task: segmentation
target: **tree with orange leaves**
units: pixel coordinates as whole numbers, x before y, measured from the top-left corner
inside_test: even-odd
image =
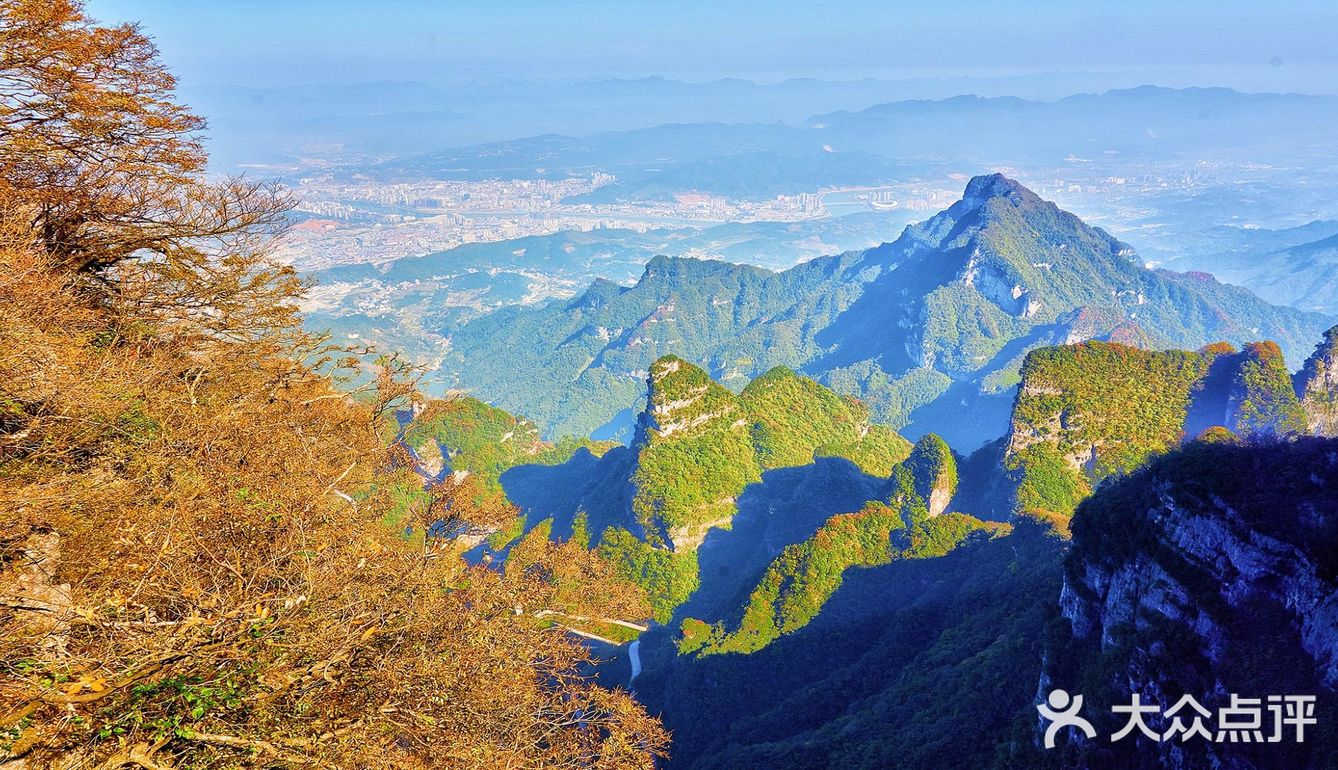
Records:
[[[134,255],[178,259],[208,245],[229,252],[280,225],[288,202],[267,187],[237,179],[210,186],[200,180],[208,158],[198,136],[205,122],[173,99],[175,80],[158,60],[154,44],[135,26],[99,27],[86,17],[79,3],[70,0],[6,0],[0,4],[0,160],[0,194],[27,202],[31,225],[45,252],[69,268],[91,272]]]
[[[100,28],[72,1],[0,0],[0,566],[0,764],[21,768],[331,767],[336,768],[648,768],[668,743],[663,729],[625,692],[601,688],[585,676],[588,652],[548,620],[551,614],[636,620],[649,613],[643,594],[615,581],[611,568],[580,548],[533,544],[522,568],[497,570],[465,563],[464,542],[388,524],[398,490],[422,482],[394,458],[384,432],[385,417],[415,395],[393,357],[380,360],[376,386],[354,394],[336,387],[361,362],[301,328],[294,306],[304,286],[291,271],[270,262],[264,247],[283,210],[281,200],[248,183],[206,184],[196,118],[172,98],[172,81],[146,37],[133,27]],[[467,487],[428,489],[413,515],[484,529],[515,512],[473,509]]]

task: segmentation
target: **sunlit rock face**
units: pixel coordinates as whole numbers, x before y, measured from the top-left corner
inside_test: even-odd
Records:
[[[1309,430],[1314,435],[1338,437],[1338,325],[1328,331],[1324,338],[1296,378],[1296,389],[1307,418]]]

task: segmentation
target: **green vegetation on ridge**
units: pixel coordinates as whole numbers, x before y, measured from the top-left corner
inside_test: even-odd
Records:
[[[895,470],[894,483],[897,489],[903,489],[908,482],[910,488],[926,505],[925,515],[932,516],[940,513],[957,490],[959,480],[956,461],[951,449],[943,439],[931,432],[917,441],[903,464]]]
[[[1279,346],[1271,342],[1249,342],[1239,353],[1228,343],[1214,343],[1194,352],[1169,350],[1149,351],[1114,343],[1091,341],[1074,345],[1040,348],[1029,353],[1022,369],[1023,380],[1014,407],[1004,464],[1016,487],[1015,511],[1063,525],[1081,500],[1103,479],[1128,474],[1148,461],[1181,445],[1188,435],[1203,434],[1222,440],[1235,435],[1259,438],[1296,437],[1308,432],[1307,415],[1296,389],[1304,387],[1304,371],[1294,384]]]
[[[1288,371],[1280,349],[1272,341],[1247,344],[1242,354],[1244,359],[1237,373],[1233,392],[1236,429],[1239,434],[1284,436],[1305,434],[1307,428],[1307,417],[1293,388],[1291,375]]]
[[[1021,386],[1014,407],[1006,466],[1017,484],[1016,511],[1062,524],[1095,483],[1110,475],[1127,473],[1152,456],[1174,447],[1181,440],[1193,390],[1206,375],[1219,348],[1206,349],[1202,352],[1148,351],[1115,343],[1091,341],[1075,345],[1043,348],[1030,352],[1023,365]]]
[[[740,394],[740,400],[752,420],[752,439],[761,467],[767,469],[810,464],[816,456],[845,456],[870,475],[886,476],[910,452],[910,444],[889,427],[870,423],[869,408],[855,398],[841,395],[785,367],[776,367],[749,383]]]
[[[637,438],[638,464],[631,480],[636,489],[631,512],[650,543],[667,546],[697,539],[711,526],[727,524],[734,512],[734,501],[747,484],[760,480],[760,471],[738,397],[709,378],[702,370],[675,357],[664,357],[653,364],[646,422]]]
[[[605,530],[595,552],[613,564],[617,575],[642,587],[649,597],[655,619],[660,622],[668,622],[674,608],[685,601],[699,585],[697,559],[694,551],[677,552],[651,545],[624,529],[612,528]]]
[[[1150,454],[1163,452],[1179,443],[1189,407],[1192,386],[1206,374],[1213,355],[1180,351],[1147,351],[1118,344],[1092,341],[1076,345],[1045,348],[1029,353],[1023,368],[1023,386],[1017,397],[1013,419],[1013,450],[1019,451],[1044,434],[1061,456],[1078,459],[1094,482],[1114,473],[1126,473],[1141,464]]]
[[[422,409],[403,430],[402,439],[429,466],[447,467],[476,474],[487,492],[495,496],[502,495],[500,476],[507,470],[521,464],[555,465],[564,462],[580,449],[588,449],[598,457],[615,443],[566,438],[554,443],[541,440],[538,426],[526,418],[517,416],[472,397],[459,395],[445,398],[427,400]]]
[[[844,397],[785,368],[775,368],[736,395],[714,381],[700,368],[677,357],[665,356],[651,366],[647,404],[628,458],[613,477],[631,480],[631,502],[614,501],[613,506],[626,505],[630,508],[603,513],[599,550],[620,567],[622,575],[640,584],[649,594],[662,621],[698,587],[696,549],[712,528],[729,529],[737,512],[737,500],[748,486],[762,481],[764,470],[813,464],[815,457],[843,457],[870,475],[883,477],[912,450],[909,443],[888,427],[869,423],[868,410],[855,399]]]
[[[896,559],[932,558],[949,552],[972,533],[991,526],[964,514],[930,515],[928,496],[935,490],[956,490],[956,468],[950,452],[940,438],[931,434],[917,443],[910,457],[892,472],[892,490],[887,502],[869,502],[858,512],[834,515],[809,539],[787,546],[767,569],[749,598],[736,629],[730,631],[723,622],[711,626],[689,617],[681,626],[680,652],[706,654],[759,651],[780,636],[803,628],[816,617],[829,597],[838,589],[848,568],[880,566]]]

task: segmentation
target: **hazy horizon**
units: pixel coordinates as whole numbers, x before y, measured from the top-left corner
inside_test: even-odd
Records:
[[[427,8],[408,2],[374,3],[364,0],[333,5],[297,0],[276,7],[249,0],[225,4],[155,0],[92,0],[89,12],[105,22],[139,22],[156,39],[166,61],[187,88],[208,85],[262,87],[306,84],[347,85],[389,81],[438,85],[516,80],[573,81],[659,77],[692,83],[735,78],[766,84],[797,78],[832,80],[982,79],[1042,76],[1064,73],[1142,79],[1152,84],[1222,86],[1240,89],[1333,93],[1338,56],[1330,31],[1338,24],[1338,6],[1306,0],[1267,10],[1242,2],[1128,3],[1116,9],[1044,1],[1018,4],[1006,14],[986,13],[989,4],[972,2],[951,7],[849,1],[821,7],[789,0],[766,3],[594,3],[575,7],[526,1],[499,6],[474,2]]]

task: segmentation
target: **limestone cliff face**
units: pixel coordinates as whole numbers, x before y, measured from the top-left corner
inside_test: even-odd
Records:
[[[736,395],[713,381],[702,369],[675,357],[664,357],[653,363],[648,381],[648,405],[639,419],[632,448],[637,460],[633,477],[632,515],[649,543],[677,550],[694,550],[711,527],[727,525],[734,514],[736,498],[748,484],[761,478],[744,411]]]
[[[904,466],[911,474],[913,491],[925,502],[929,517],[935,517],[947,511],[958,486],[958,473],[955,459],[945,440],[934,434],[928,434],[916,442]]]
[[[676,433],[691,435],[707,432],[713,428],[711,424],[740,411],[737,403],[722,393],[723,389],[711,382],[700,369],[675,358],[666,358],[656,362],[648,380],[648,405],[638,424],[640,442],[648,443],[650,431],[660,438],[666,438]]]
[[[1296,391],[1306,416],[1309,431],[1314,435],[1338,437],[1338,325],[1326,332],[1324,339],[1296,377]]]
[[[1266,746],[1198,741],[1108,740],[1124,723],[1111,721],[1110,705],[1130,702],[1131,692],[1165,708],[1188,693],[1214,713],[1235,693],[1245,698],[1292,693],[1318,696],[1318,713],[1332,715],[1338,700],[1338,596],[1338,441],[1307,438],[1263,447],[1195,442],[1102,489],[1080,506],[1071,523],[1073,536],[1060,603],[1072,635],[1052,644],[1042,688],[1059,687],[1084,694],[1101,738],[1077,748],[1069,766],[1272,768],[1332,768],[1338,741],[1331,731],[1312,731],[1305,745],[1290,741]],[[1168,726],[1152,721],[1153,730]]]

